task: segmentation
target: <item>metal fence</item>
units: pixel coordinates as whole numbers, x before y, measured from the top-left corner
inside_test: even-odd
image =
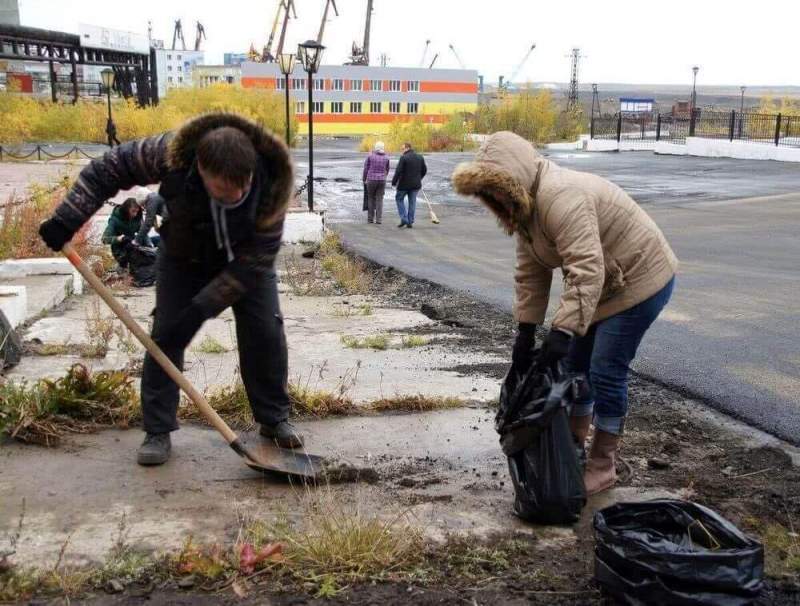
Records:
[[[735,112],[705,111],[697,109],[691,115],[655,114],[644,114],[640,115],[620,113],[610,116],[594,116],[591,122],[590,133],[591,138],[631,142],[640,141],[664,141],[676,143],[685,143],[686,137],[696,137],[748,141],[783,146],[800,147],[800,116],[785,116],[781,114],[764,114],[745,112]]]
[[[0,146],[0,162],[5,161],[23,161],[36,160],[40,161],[70,159],[95,159],[101,157],[103,153],[92,154],[76,146],[74,146],[63,153],[55,153],[41,145],[37,145],[29,149],[19,149]]]

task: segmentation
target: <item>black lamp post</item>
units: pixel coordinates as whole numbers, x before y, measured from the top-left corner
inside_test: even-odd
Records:
[[[295,55],[291,53],[282,53],[278,55],[278,61],[281,73],[284,75],[285,87],[285,101],[286,123],[286,141],[287,145],[291,145],[290,130],[290,95],[289,90],[290,86],[290,74],[293,72],[295,64]]]
[[[116,136],[116,127],[112,119],[111,106],[111,90],[114,84],[115,78],[115,72],[111,69],[107,68],[101,71],[101,75],[102,81],[107,93],[108,113],[106,131],[109,147],[113,147],[114,142],[120,144]]]
[[[744,110],[744,96],[746,88],[746,86],[741,86],[740,89],[741,93],[740,110],[740,114],[743,114]]]
[[[309,211],[313,211],[313,93],[313,74],[317,72],[320,66],[322,53],[325,47],[314,40],[309,40],[298,45],[298,58],[308,75],[308,127],[309,149],[308,205]]]
[[[693,84],[691,100],[691,111],[693,115],[696,107],[696,82],[697,74],[699,70],[699,66],[692,67],[693,77]]]

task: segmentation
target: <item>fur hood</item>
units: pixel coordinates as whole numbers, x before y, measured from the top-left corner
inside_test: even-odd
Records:
[[[502,131],[490,135],[481,146],[477,153],[474,161],[463,163],[457,166],[452,176],[452,183],[458,193],[465,196],[475,196],[497,216],[498,220],[510,235],[517,232],[520,224],[533,213],[533,208],[541,177],[549,162],[540,155],[530,143],[521,137],[509,131]]]
[[[193,166],[199,141],[209,131],[222,127],[234,127],[245,133],[251,141],[266,170],[261,200],[259,202],[258,221],[261,228],[283,217],[293,194],[294,184],[293,165],[287,148],[283,141],[257,123],[237,114],[222,112],[215,112],[202,115],[187,122],[177,130],[169,144],[167,161],[170,170],[188,170]]]

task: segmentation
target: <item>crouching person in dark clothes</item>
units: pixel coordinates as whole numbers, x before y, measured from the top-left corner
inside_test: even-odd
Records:
[[[303,440],[287,420],[289,414],[287,345],[279,305],[274,264],[280,246],[287,205],[293,189],[293,169],[285,144],[254,123],[235,114],[213,113],[191,120],[176,132],[128,142],[112,150],[86,167],[52,218],[42,223],[39,234],[52,249],[60,250],[103,203],[122,189],[161,182],[159,193],[165,198],[168,211],[161,233],[153,338],[178,368],[182,368],[185,349],[204,322],[231,306],[235,317],[242,378],[256,421],[261,424],[261,435],[284,447],[300,447]],[[141,465],[159,465],[168,460],[171,451],[170,432],[179,429],[176,417],[180,389],[148,354],[145,359],[141,389],[145,439],[137,454]]]
[[[102,236],[102,243],[110,245],[112,254],[121,269],[128,268],[128,248],[140,229],[142,220],[141,213],[141,208],[135,198],[127,198],[122,204],[114,208],[109,218],[107,226]]]

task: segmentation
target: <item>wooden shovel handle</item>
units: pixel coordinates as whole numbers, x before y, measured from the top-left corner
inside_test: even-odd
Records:
[[[198,391],[135,320],[128,311],[115,297],[108,287],[100,280],[83,260],[69,241],[64,246],[62,252],[81,275],[104,301],[177,385],[187,394],[194,404],[219,433],[239,452],[237,436],[233,431],[210,405],[202,393]]]

